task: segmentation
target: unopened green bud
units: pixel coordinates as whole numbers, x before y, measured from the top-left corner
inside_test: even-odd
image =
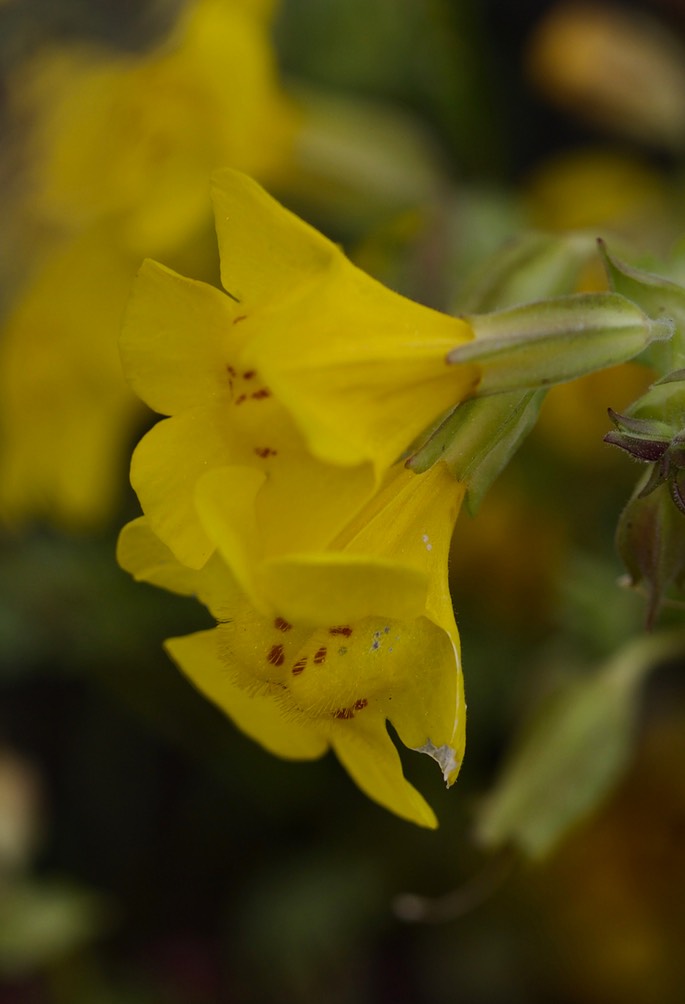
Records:
[[[682,595],[685,587],[685,516],[673,503],[671,485],[663,483],[645,495],[646,482],[640,484],[622,512],[617,529],[616,542],[618,551],[628,571],[630,586],[644,589],[647,599],[646,623],[649,629],[654,625],[664,600]]]
[[[640,354],[652,341],[671,338],[672,325],[668,319],[652,320],[635,304],[614,292],[571,295],[480,315],[470,315],[465,318],[475,331],[475,338],[452,351],[448,356],[448,363],[480,363],[483,373],[477,392],[478,396],[513,391],[531,390],[574,379],[593,371],[624,362]]]

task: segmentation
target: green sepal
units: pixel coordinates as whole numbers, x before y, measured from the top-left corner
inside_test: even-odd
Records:
[[[673,338],[668,342],[653,344],[645,354],[645,362],[652,366],[662,375],[685,366],[685,287],[655,274],[631,266],[612,256],[601,239],[598,243],[611,288],[636,304],[653,320],[671,319],[674,326]]]
[[[446,463],[457,480],[466,485],[466,507],[470,514],[474,515],[487,491],[535,424],[545,391],[514,392],[469,400],[459,405],[432,434],[422,447],[406,461],[406,466],[421,474],[441,459]]]
[[[681,655],[685,649],[685,634],[679,632],[660,635],[641,636],[629,642],[605,664],[590,675],[575,679],[545,700],[491,792],[480,807],[476,822],[476,838],[489,849],[512,844],[532,858],[541,858],[549,854],[570,829],[586,818],[601,802],[620,778],[630,759],[641,685],[647,675],[665,660]]]
[[[661,434],[673,438],[685,428],[685,374],[679,376],[680,370],[669,374],[652,384],[645,393],[627,408],[620,420],[632,419],[651,423],[653,431],[662,430]]]

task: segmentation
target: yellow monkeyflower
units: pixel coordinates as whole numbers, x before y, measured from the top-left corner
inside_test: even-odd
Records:
[[[11,104],[30,124],[31,199],[33,211],[71,231],[106,217],[116,217],[121,238],[140,255],[183,241],[206,217],[206,189],[212,169],[229,164],[261,176],[277,170],[288,156],[296,125],[294,109],[278,87],[275,61],[262,6],[234,0],[198,0],[189,4],[169,37],[149,53],[119,53],[84,43],[42,52],[12,80]]]
[[[293,601],[281,614],[266,616],[251,605],[217,552],[200,571],[181,565],[151,530],[145,516],[127,525],[120,536],[119,562],[137,578],[202,600],[221,623],[216,628],[166,642],[169,653],[198,688],[225,711],[242,730],[277,755],[297,759],[316,758],[330,747],[366,795],[402,817],[424,826],[436,826],[434,812],[403,775],[399,756],[386,728],[389,720],[406,746],[430,755],[439,763],[448,786],[456,780],[464,750],[465,711],[458,639],[447,582],[447,551],[464,490],[440,463],[421,476],[398,467],[390,472],[381,490],[316,560],[315,573],[310,566],[285,568]]]
[[[254,181],[231,170],[218,176],[215,197],[225,293],[150,262],[145,263],[135,284],[121,339],[124,368],[135,392],[155,410],[170,417],[152,429],[135,451],[130,477],[152,528],[181,562],[199,569],[219,544],[242,586],[261,610],[281,605],[274,566],[266,576],[268,560],[325,548],[373,492],[389,466],[429,424],[468,393],[478,380],[475,366],[448,366],[444,358],[451,348],[472,336],[469,325],[404,299],[363,274],[333,244],[270,198]]]

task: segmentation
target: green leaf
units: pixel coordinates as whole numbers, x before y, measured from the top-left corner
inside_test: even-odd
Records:
[[[569,829],[593,811],[619,778],[630,757],[640,686],[646,675],[665,658],[682,654],[685,649],[685,634],[679,632],[634,639],[590,678],[575,680],[545,703],[477,816],[477,837],[489,849],[512,843],[532,858],[540,858],[548,854]]]

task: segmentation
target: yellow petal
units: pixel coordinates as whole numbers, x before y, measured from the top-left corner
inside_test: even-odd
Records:
[[[455,347],[473,337],[472,329],[464,321],[433,311],[394,293],[355,268],[335,246],[284,208],[247,177],[227,170],[215,178],[215,200],[224,285],[253,316],[255,334],[244,352],[245,363],[256,366],[271,388],[292,412],[316,455],[336,463],[353,464],[372,459],[379,469],[393,462],[438,416],[472,392],[480,378],[477,366],[448,367],[445,356]]]
[[[235,317],[239,316],[237,305],[217,289],[204,283],[185,278],[148,259],[141,268],[135,281],[126,314],[120,342],[124,370],[133,389],[154,410],[168,416],[201,405],[230,400],[230,376],[227,366],[232,355],[232,343],[240,337],[240,326],[234,326]]]
[[[223,550],[227,560],[231,563],[232,539],[241,530],[238,525],[231,526],[231,511],[225,501],[236,491],[242,492],[239,483],[242,477],[253,477],[246,472],[253,470],[263,471],[263,484],[254,498],[255,513],[249,518],[256,519],[259,528],[260,556],[267,557],[302,551],[318,551],[324,549],[357,513],[373,492],[373,475],[370,467],[363,465],[358,468],[344,469],[322,464],[306,453],[299,442],[287,442],[287,430],[282,426],[270,431],[268,442],[274,455],[252,467],[245,465],[222,468],[208,472],[199,482],[197,490],[197,505],[208,533]]]
[[[201,599],[223,609],[229,620],[211,631],[169,641],[170,654],[200,690],[226,712],[246,732],[278,755],[294,757],[318,756],[330,743],[363,791],[390,810],[421,825],[435,826],[433,813],[403,777],[399,758],[385,727],[386,718],[393,722],[402,741],[436,758],[449,784],[455,779],[463,750],[463,703],[460,670],[453,646],[446,633],[423,617],[413,622],[383,621],[376,618],[312,629],[294,625],[279,617],[268,619],[260,615],[236,589],[229,602],[230,587],[217,569],[210,575],[211,562],[199,572],[173,567],[175,559],[157,545],[144,524],[133,524],[122,536],[120,555],[138,576],[183,592],[194,590]],[[130,557],[137,541],[142,555]]]
[[[235,170],[218,171],[213,177],[213,197],[221,263],[221,279],[225,289],[247,310],[279,301],[289,296],[301,286],[319,278],[342,253],[317,231],[283,207],[250,178]]]
[[[400,465],[388,470],[381,488],[371,501],[354,517],[331,546],[356,554],[380,554],[421,571],[427,576],[428,584],[425,613],[451,637],[454,644],[459,646],[448,579],[448,560],[454,526],[465,495],[465,487],[456,481],[444,463],[438,462],[424,474],[416,475]]]
[[[415,788],[404,778],[400,758],[383,724],[374,727],[342,730],[332,739],[332,745],[339,760],[362,791],[373,800],[401,817],[426,828],[434,828],[438,825],[434,812]]]
[[[310,624],[356,620],[373,615],[399,619],[418,617],[425,610],[428,585],[427,576],[418,570],[393,561],[341,552],[328,552],[297,555],[264,561],[259,570],[259,583],[264,594],[270,598],[273,608],[282,612],[285,617],[298,623]]]
[[[320,463],[307,452],[301,437],[288,416],[272,398],[248,400],[243,404],[225,402],[189,410],[157,424],[138,445],[131,464],[131,480],[154,531],[183,562],[199,568],[218,542],[222,544],[226,557],[246,589],[252,589],[247,576],[244,556],[247,531],[239,521],[248,517],[258,528],[260,555],[278,554],[291,549],[317,549],[326,546],[373,492],[374,476],[370,465],[344,469]],[[240,483],[245,477],[253,487],[254,513],[225,504],[237,492],[244,501],[247,497]],[[258,494],[254,486],[256,473],[264,484]],[[238,539],[238,552],[232,553]]]
[[[224,620],[230,617],[236,605],[242,598],[235,582],[223,562],[214,554],[200,570],[193,569],[178,562],[170,551],[152,531],[146,518],[141,517],[127,524],[120,533],[117,545],[117,562],[137,580],[155,585],[181,595],[195,597],[208,608],[217,620]]]
[[[429,571],[446,559],[453,530],[465,492],[463,485],[456,481],[444,463],[438,462],[423,474],[417,474],[401,465],[395,465],[387,471],[384,480],[377,493],[349,522],[333,543],[336,549],[344,549],[359,553],[381,553],[389,557],[395,557]]]
[[[232,431],[226,423],[224,411],[216,406],[212,408],[197,408],[157,423],[144,437],[134,451],[131,464],[131,481],[153,530],[181,562],[195,568],[201,568],[216,547],[205,532],[195,511],[194,500],[195,487],[200,476],[213,467],[220,466],[232,452]]]
[[[250,598],[254,606],[267,616],[272,612],[269,603],[260,591],[257,570],[262,558],[263,550],[257,518],[256,499],[266,480],[266,474],[254,468],[242,467],[228,467],[210,472],[199,480],[195,492],[195,500],[197,512],[208,535],[218,546],[219,552],[244,591]],[[219,480],[224,489],[219,500],[207,490]]]
[[[317,727],[333,740],[341,728],[344,732],[372,719],[391,721],[404,745],[436,758],[448,786],[455,781],[464,752],[465,710],[458,650],[450,635],[425,617],[404,621],[372,617],[315,628],[294,624],[281,617],[264,619],[248,603],[236,604],[229,622],[219,627],[221,653],[235,680],[248,690],[269,688],[294,716],[318,722]]]
[[[372,473],[369,467],[347,470],[323,465],[301,451],[288,452],[279,444],[274,457],[263,472],[247,467],[225,467],[208,472],[198,482],[195,497],[196,509],[203,526],[257,608],[279,612],[294,619],[318,623],[330,617],[335,620],[351,616],[351,611],[374,612],[364,609],[364,598],[372,594],[371,580],[366,581],[362,560],[331,557],[334,568],[326,571],[327,557],[320,552],[358,510],[372,490]],[[407,597],[394,600],[387,610],[396,609],[399,601],[404,611],[421,612],[416,607],[418,590],[422,601],[426,594],[426,582],[410,570],[403,580],[408,591]],[[369,571],[379,591],[391,582],[391,573]],[[341,570],[342,581],[336,586],[335,575],[341,561],[351,567]],[[307,548],[299,561],[280,557]],[[354,607],[340,607],[341,596],[349,594]],[[356,589],[359,594],[355,601],[350,594]],[[331,598],[329,606],[325,607],[327,593]],[[331,613],[337,602],[339,613]],[[269,442],[279,441],[273,434]]]
[[[245,350],[245,361],[257,367],[274,392],[293,414],[315,454],[334,463],[349,464],[372,459],[380,469],[395,461],[426,428],[475,389],[479,379],[479,369],[471,364],[450,368],[445,361],[450,349],[472,338],[472,329],[463,321],[426,308],[392,292],[340,257],[319,281],[310,283],[284,302],[255,315],[256,334]]]
[[[322,755],[328,747],[328,742],[311,727],[289,718],[273,695],[268,693],[250,692],[235,684],[219,648],[219,628],[171,639],[164,643],[170,655],[197,688],[227,714],[241,730],[274,754],[288,759],[314,759]]]
[[[390,472],[382,489],[364,507],[360,506],[371,485],[365,477],[353,478],[354,469],[340,469],[314,462],[312,470],[303,465],[292,469],[286,462],[271,466],[266,481],[261,485],[247,468],[223,468],[209,472],[198,483],[195,506],[206,531],[258,609],[279,612],[293,621],[311,624],[377,615],[402,619],[418,617],[425,610],[450,633],[454,626],[447,580],[447,559],[452,531],[464,491],[442,463],[420,476],[399,467]],[[332,543],[335,527],[345,526]]]

